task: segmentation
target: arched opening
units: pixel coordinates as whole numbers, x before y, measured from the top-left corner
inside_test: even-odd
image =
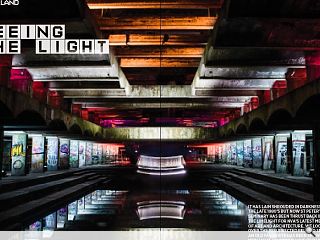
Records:
[[[264,130],[266,129],[266,125],[265,124],[261,119],[257,118],[253,120],[250,125],[249,130],[250,131],[255,131]]]
[[[14,117],[12,113],[8,107],[2,102],[0,100],[0,125],[6,124],[9,123],[13,121]]]
[[[78,134],[82,135],[82,130],[78,124],[74,124],[70,127],[69,131],[74,134]]]
[[[93,133],[89,130],[85,130],[84,132],[84,136],[89,137],[93,137]]]
[[[21,112],[16,118],[16,124],[18,125],[35,126],[45,126],[46,124],[46,123],[43,117],[38,112],[30,110],[28,110]]]
[[[235,133],[233,129],[229,129],[227,132],[227,136],[234,136],[235,134]]]
[[[267,125],[269,129],[288,129],[293,122],[293,119],[291,115],[288,111],[284,109],[280,109],[280,110],[275,111],[270,117]]]
[[[67,131],[67,128],[64,122],[65,121],[63,121],[59,119],[54,119],[56,120],[52,120],[49,124],[48,128],[50,129],[48,130],[61,131]]]
[[[317,95],[315,95],[309,98],[301,105],[296,113],[295,119],[297,122],[305,124],[319,122],[320,120],[320,111],[317,110],[320,108],[320,94]]]
[[[95,135],[95,137],[100,138],[102,138],[103,137],[101,133],[99,132],[98,131]]]
[[[241,124],[237,127],[236,134],[246,134],[247,133],[247,129],[245,125],[243,124]]]

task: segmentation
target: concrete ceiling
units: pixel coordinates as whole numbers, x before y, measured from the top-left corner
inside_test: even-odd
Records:
[[[99,0],[71,0],[66,5],[64,1],[49,1],[48,5],[39,0],[32,0],[38,5],[37,10],[27,7],[9,16],[0,14],[0,21],[29,22],[66,23],[67,38],[105,37],[110,39],[110,55],[34,55],[32,45],[25,45],[22,54],[13,58],[13,69],[27,69],[35,82],[42,83],[49,91],[56,92],[72,110],[74,105],[80,108],[80,116],[84,112],[89,113],[89,119],[98,123],[113,116],[120,120],[149,118],[156,114],[163,118],[179,118],[183,117],[221,123],[239,116],[245,105],[258,98],[263,104],[263,96],[278,86],[282,87],[287,85],[287,74],[298,69],[306,69],[306,53],[320,49],[319,19],[320,7],[319,1],[313,0],[253,0],[165,0],[160,1],[116,0],[107,1]],[[187,116],[183,115],[183,111],[188,112]],[[48,15],[40,14],[46,11]]]

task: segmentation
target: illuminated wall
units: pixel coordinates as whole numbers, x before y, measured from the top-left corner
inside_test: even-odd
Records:
[[[84,141],[79,141],[79,148],[78,152],[79,156],[79,167],[85,166],[86,152],[86,142]]]
[[[70,140],[68,139],[60,139],[59,154],[59,168],[61,169],[65,169],[69,168],[69,163],[70,145]]]
[[[25,134],[14,134],[12,138],[12,146],[11,150],[12,162],[12,170],[11,172],[12,176],[20,176],[25,175],[26,155],[26,151],[27,135]]]
[[[262,145],[263,159],[263,169],[266,170],[275,169],[274,152],[274,137],[273,136],[269,136],[262,138],[262,140],[263,144]]]
[[[242,166],[243,165],[244,157],[244,148],[243,141],[238,141],[236,142],[237,160],[237,164],[238,166]]]
[[[288,164],[287,145],[287,141],[290,136],[289,134],[287,135],[277,135],[275,139],[276,145],[275,147],[276,151],[276,172],[279,173],[287,173],[288,171]]]
[[[40,136],[36,136],[32,137],[32,156],[31,171],[34,172],[43,172],[44,162],[44,150],[45,152],[44,143],[44,137]]]
[[[303,176],[305,173],[307,168],[306,165],[306,135],[303,133],[292,133],[292,149],[293,169],[293,175],[299,176]]]
[[[79,141],[75,140],[70,140],[70,150],[69,163],[71,168],[75,168],[79,167]]]
[[[244,166],[247,167],[252,167],[253,163],[252,154],[252,144],[251,140],[245,140],[243,141],[244,153]]]
[[[231,142],[230,145],[230,152],[231,156],[230,160],[231,164],[236,165],[237,163],[237,153],[236,146],[236,142]]]
[[[86,142],[86,146],[85,159],[86,165],[92,165],[92,151],[93,143],[91,142]]]
[[[260,138],[256,138],[252,139],[252,151],[253,167],[256,168],[262,168],[262,139]]]
[[[48,171],[54,171],[58,169],[58,163],[59,141],[57,137],[47,137],[47,167]]]

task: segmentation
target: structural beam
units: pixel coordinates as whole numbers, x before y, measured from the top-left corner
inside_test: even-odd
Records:
[[[195,34],[179,34],[181,35],[170,34],[166,35],[162,34],[110,34],[109,37],[110,46],[162,46],[160,45],[169,46],[190,46],[194,47],[199,46],[205,46],[208,38],[207,34],[201,34],[203,35]]]
[[[229,79],[199,79],[196,84],[195,86],[196,88],[209,89],[239,89],[246,90],[244,89],[251,90],[269,90],[272,86],[277,80],[275,79],[235,79],[237,80]]]
[[[163,47],[157,46],[149,47],[151,46],[147,47],[133,47],[117,48],[115,51],[115,56],[123,58],[138,57],[144,57],[148,58],[157,57],[163,57],[184,58],[201,58],[203,54],[204,50],[204,47]]]
[[[97,66],[88,66],[85,65],[81,66],[45,66],[29,67],[25,67],[31,74],[33,79],[41,80],[58,79],[65,78],[69,79],[86,78],[90,79],[95,78],[110,78],[108,77],[116,78],[118,74],[116,69],[110,66],[101,65]],[[24,67],[13,67],[19,69]]]
[[[155,68],[159,67],[178,68],[183,68],[198,67],[199,63],[199,58],[188,58],[184,59],[178,58],[145,58],[141,57],[143,58],[121,58],[120,61],[120,66],[124,68],[150,67]]]
[[[61,81],[51,81],[50,83],[49,81],[48,88],[51,90],[60,91],[58,90],[69,89],[80,89],[93,88],[106,89],[110,88],[114,89],[116,88],[120,88],[120,84],[119,81],[107,81],[103,82],[89,81],[82,82],[78,81],[65,81],[67,82]]]
[[[225,89],[216,90],[214,89],[196,89],[195,92],[195,96],[201,97],[210,96],[243,96],[254,97],[259,96],[261,95],[263,91],[253,90],[245,90],[237,89],[239,90]]]
[[[148,30],[146,31],[155,30],[212,30],[217,19],[217,17],[162,17],[140,17],[124,18],[108,17],[98,18],[97,21],[100,27],[100,30],[106,31],[115,30]]]
[[[224,0],[166,0],[158,1],[160,0],[142,1],[136,1],[128,0],[130,1],[122,0],[113,0],[109,1],[101,0],[87,0],[88,6],[91,9],[149,9],[198,9],[217,8],[221,8]]]
[[[304,66],[205,66],[201,69],[200,76],[204,78],[227,78],[242,79],[240,78],[249,79],[285,79],[285,75],[290,68],[304,68]]]
[[[185,109],[183,108],[192,109],[197,109],[202,108],[200,109],[227,108],[239,108],[243,106],[245,104],[242,102],[216,102],[210,103],[212,102],[202,103],[192,103],[188,102],[190,103],[135,103],[109,104],[104,106],[99,104],[87,104],[82,107],[84,107],[89,109],[92,108],[102,110],[107,110],[111,108],[122,109],[156,109],[154,108],[162,109],[166,109],[170,108],[175,109]]]
[[[67,89],[61,90],[63,89],[57,89],[61,91],[60,92],[64,97],[65,98],[99,98],[118,97],[126,97],[126,94],[124,89],[103,89],[95,88],[87,89],[81,88],[83,89]]]

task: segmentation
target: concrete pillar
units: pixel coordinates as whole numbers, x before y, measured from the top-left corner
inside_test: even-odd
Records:
[[[70,155],[69,160],[70,164],[70,168],[78,168],[79,166],[79,141],[77,140],[70,140]]]
[[[14,176],[21,176],[25,175],[26,171],[26,161],[27,141],[27,135],[22,133],[18,133],[20,134],[14,134],[12,138],[12,147],[11,151],[12,165],[11,175]]]
[[[265,104],[269,103],[272,99],[271,98],[271,90],[265,90],[263,93],[262,97],[259,99],[261,99],[260,103],[261,101],[261,104]]]
[[[282,81],[279,81],[275,82],[275,83],[271,89],[271,99],[274,100],[286,94],[287,90],[287,87],[285,83],[286,82]],[[284,82],[283,84],[282,82],[283,82]]]
[[[293,133],[291,134],[292,144],[292,174],[295,176],[301,176],[305,175],[306,171],[306,153],[305,148],[306,150],[306,137],[305,133]]]
[[[308,82],[316,80],[320,78],[320,53],[319,51],[315,51],[313,52],[308,52],[308,56],[307,54],[306,59],[307,78]]]
[[[316,201],[320,201],[320,128],[319,124],[315,126],[313,130],[313,141],[314,161],[314,169],[313,182],[313,186],[314,200]]]
[[[3,154],[4,144],[4,130],[2,125],[0,125],[0,180],[2,177],[3,162],[3,158],[4,152]]]
[[[85,165],[92,165],[92,153],[93,143],[91,142],[86,142],[86,148]]]
[[[1,55],[0,60],[0,86],[6,86],[7,88],[10,78],[11,64],[12,60],[12,56],[10,55]]]
[[[242,166],[243,165],[244,157],[244,146],[243,141],[237,141],[236,143],[237,159],[237,164],[238,166]]]
[[[289,92],[298,88],[304,85],[307,81],[307,76],[306,69],[302,68],[297,68],[299,69],[290,68],[286,74],[287,86],[287,92]]]
[[[58,168],[58,164],[59,146],[59,141],[57,137],[47,137],[47,170],[50,171],[56,171]]]
[[[250,105],[251,111],[257,109],[259,106],[259,98],[257,97],[253,97],[252,99],[251,97]]]
[[[72,114],[80,117],[81,115],[81,109],[82,105],[80,104],[72,104]]]
[[[262,169],[262,139],[260,138],[256,138],[252,139],[252,148],[253,168],[258,168]]]
[[[79,141],[79,148],[78,152],[79,160],[79,167],[85,166],[86,152],[86,142],[84,141]]]
[[[70,165],[69,163],[70,149],[70,141],[71,140],[62,138],[60,139],[59,140],[59,169],[68,169]]]
[[[32,149],[31,168],[31,172],[43,172],[44,170],[44,153],[45,149],[44,144],[44,137],[40,135],[38,136],[32,136]]]
[[[276,173],[288,173],[288,138],[291,136],[288,134],[278,134],[280,135],[276,135],[275,139],[276,161],[276,165],[275,167]]]

